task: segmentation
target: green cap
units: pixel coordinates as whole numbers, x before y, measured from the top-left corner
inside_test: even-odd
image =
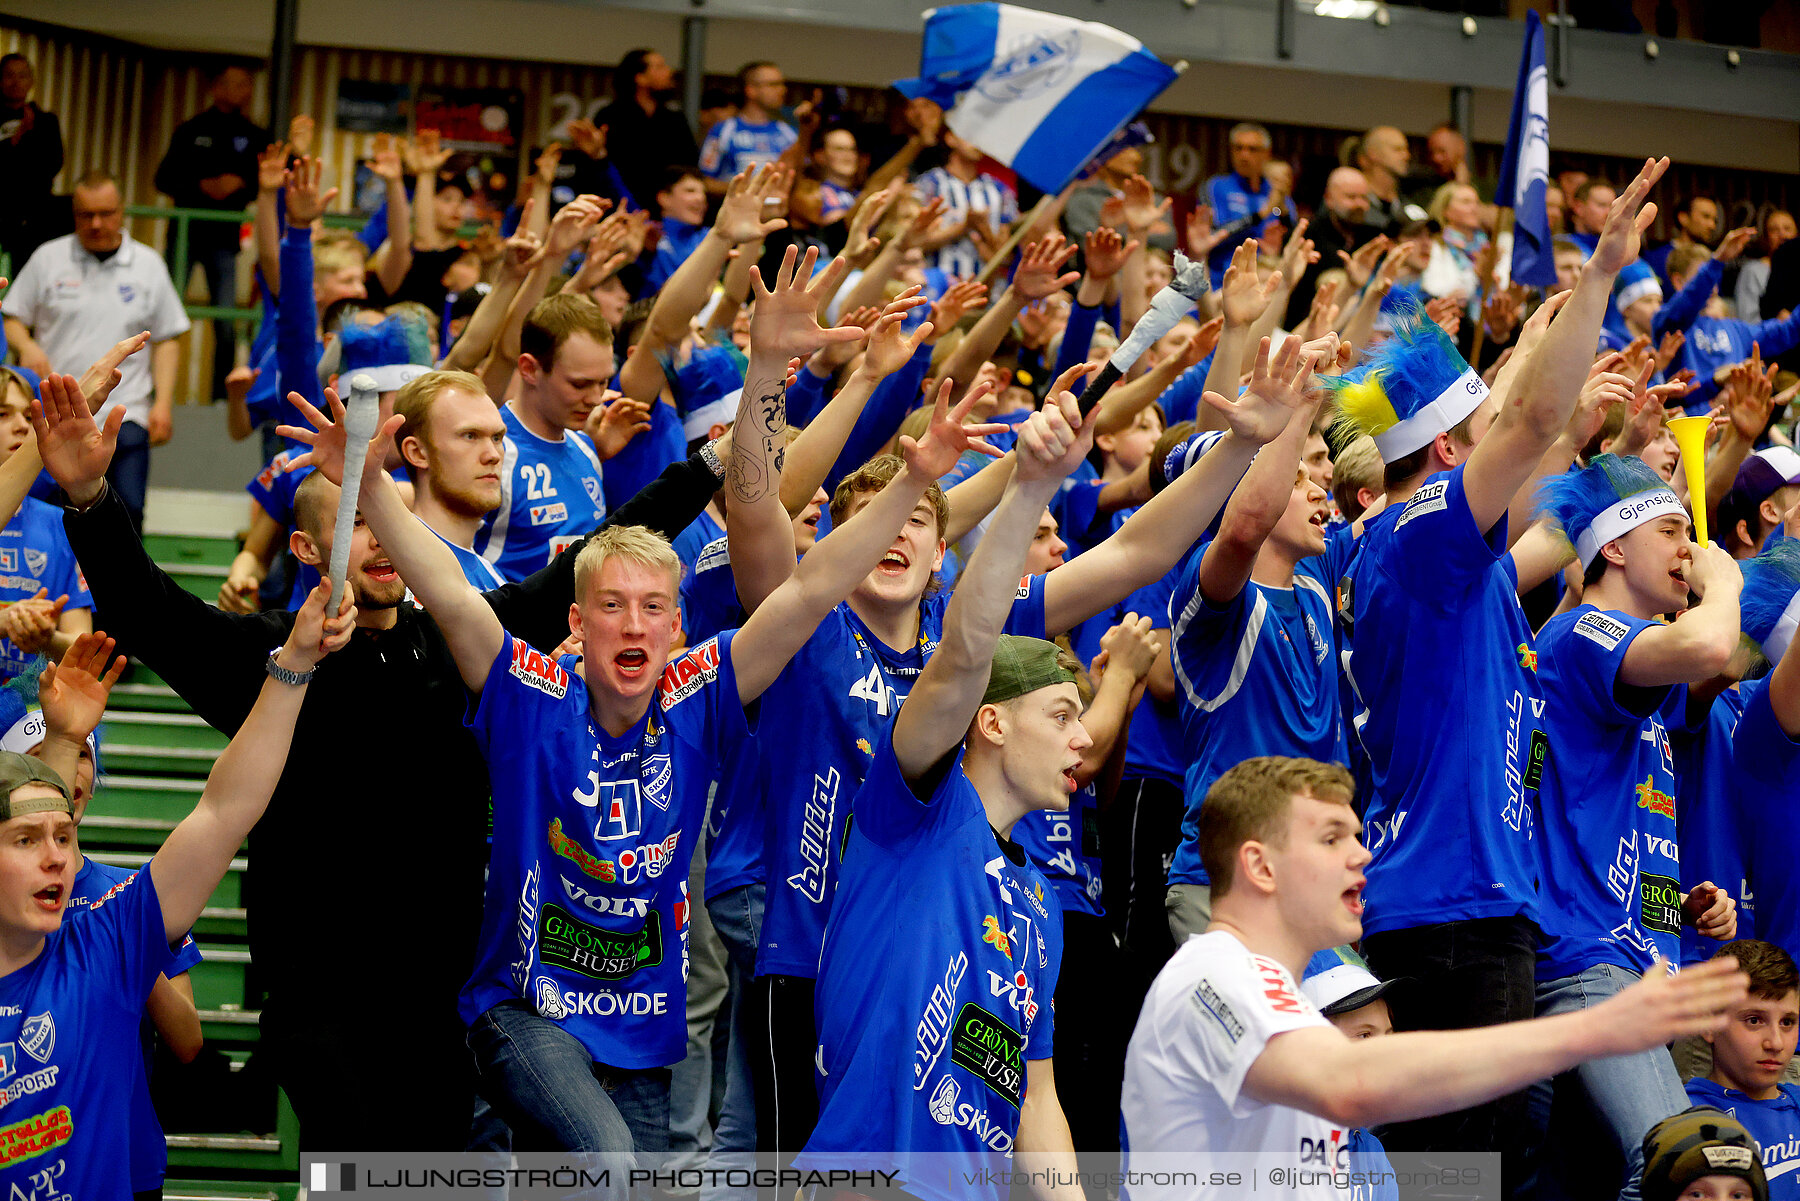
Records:
[[[1045,687],[1077,681],[1075,674],[1058,663],[1060,649],[1055,643],[1041,639],[1014,635],[1001,635],[996,645],[988,684],[981,703],[985,705],[1001,703]]]
[[[1644,1164],[1640,1192],[1645,1201],[1675,1201],[1693,1181],[1712,1175],[1740,1178],[1749,1184],[1755,1201],[1768,1201],[1769,1190],[1758,1146],[1742,1124],[1721,1110],[1696,1106],[1660,1122],[1649,1131],[1643,1142]]]
[[[45,812],[72,813],[72,798],[67,784],[58,773],[37,758],[13,752],[0,752],[0,822],[21,816]],[[56,790],[60,795],[56,798],[34,798],[14,801],[12,792],[30,783],[40,783]]]

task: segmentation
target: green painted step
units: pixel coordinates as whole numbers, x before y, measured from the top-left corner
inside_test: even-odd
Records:
[[[239,857],[231,860],[229,868],[209,899],[202,916],[224,922],[240,920],[245,912],[241,899],[242,876],[247,864],[247,859]],[[93,849],[91,845],[84,848],[84,854],[104,864],[136,870],[147,861],[152,849],[138,849],[126,851]]]
[[[162,1196],[165,1201],[296,1201],[300,1191],[299,1183],[281,1184],[262,1182],[241,1182],[225,1180],[169,1180],[163,1185]]]
[[[109,757],[115,744],[158,746],[171,749],[206,749],[215,755],[230,742],[226,735],[214,729],[196,714],[182,712],[143,712],[109,708],[104,719],[103,759]]]
[[[115,684],[109,701],[115,710],[146,711],[166,711],[189,712],[191,708],[169,686],[160,682],[134,682]]]
[[[189,971],[197,1008],[205,1010],[222,1009],[233,1006],[241,1008],[247,1003],[245,976],[250,960],[248,950],[203,944],[200,949],[206,960]]]
[[[101,816],[162,822],[164,833],[193,810],[202,792],[204,780],[169,778],[114,773],[109,770],[99,781],[83,822]],[[107,758],[111,750],[103,749],[103,758]]]
[[[212,1135],[177,1134],[165,1136],[170,1176],[164,1187],[164,1201],[266,1201],[272,1196],[279,1201],[294,1201],[299,1190],[298,1121],[284,1093],[277,1090],[276,1131],[261,1134],[232,1133]],[[227,1179],[201,1182],[175,1178],[177,1173],[212,1172],[240,1176],[253,1173],[279,1175],[276,1179],[251,1186],[233,1185]],[[235,1051],[229,1053],[236,1068],[240,1055]]]
[[[237,539],[211,536],[145,533],[142,540],[144,547],[152,559],[166,570],[197,565],[229,567],[239,550]]]

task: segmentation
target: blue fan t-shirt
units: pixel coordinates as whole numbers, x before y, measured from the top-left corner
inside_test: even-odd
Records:
[[[1049,884],[1063,912],[1103,916],[1099,810],[1092,781],[1073,793],[1066,811],[1035,810],[1022,815],[1012,829],[1012,837]]]
[[[1688,1098],[1695,1104],[1717,1108],[1736,1118],[1747,1129],[1761,1150],[1770,1201],[1800,1201],[1800,1087],[1787,1083],[1777,1084],[1778,1097],[1767,1100],[1756,1100],[1703,1077],[1697,1077],[1686,1082]]]
[[[925,1201],[1003,1200],[1004,1184],[978,1185],[981,1171],[1006,1168],[1017,1132],[1029,1061],[1051,1058],[1054,1044],[1054,995],[1063,947],[1059,919],[1041,876],[1016,845],[1002,846],[963,767],[960,746],[941,762],[929,799],[920,799],[904,779],[885,730],[855,798],[845,857],[844,888],[826,939],[817,988],[820,1118],[796,1165],[805,1171],[844,1167],[895,1170],[904,1189]]]
[[[501,1002],[521,1000],[579,1040],[597,1062],[630,1071],[668,1066],[685,1055],[690,860],[701,829],[713,766],[748,732],[729,652],[734,630],[698,645],[668,663],[649,709],[631,732],[613,739],[592,718],[584,680],[550,658],[507,633],[468,722],[487,760],[493,788],[494,830],[476,965],[458,1003],[467,1024]]]
[[[1694,729],[1670,728],[1675,754],[1677,786],[1676,818],[1684,881],[1695,884],[1709,879],[1736,900],[1736,939],[1758,938],[1755,899],[1749,883],[1749,849],[1756,833],[1733,779],[1733,735],[1744,710],[1746,690],[1728,689],[1716,697],[1704,719]],[[1712,957],[1721,945],[1689,925],[1682,929],[1682,962],[1689,965]]]
[[[1407,502],[1386,508],[1369,521],[1338,589],[1340,619],[1347,632],[1349,677],[1362,706],[1360,732],[1375,789],[1364,814],[1373,860],[1367,871],[1366,934],[1485,917],[1520,916],[1537,920],[1536,867],[1532,846],[1539,779],[1548,744],[1537,717],[1543,697],[1536,673],[1532,634],[1518,602],[1503,514],[1486,533],[1478,529],[1464,491],[1464,466],[1430,476]]]
[[[1792,955],[1800,955],[1800,869],[1796,868],[1793,850],[1800,842],[1800,742],[1786,734],[1772,709],[1767,678],[1742,687],[1745,707],[1733,736],[1733,785],[1748,831],[1749,881],[1755,895],[1757,937],[1782,947]]]
[[[1198,854],[1198,820],[1206,793],[1221,774],[1247,758],[1270,755],[1305,757],[1324,762],[1347,763],[1348,753],[1339,696],[1333,584],[1342,574],[1356,543],[1347,528],[1328,537],[1325,553],[1296,562],[1292,587],[1284,589],[1247,581],[1236,597],[1216,606],[1205,596],[1200,583],[1204,552],[1191,555],[1177,583],[1172,604],[1171,647],[1180,703],[1182,760],[1186,763],[1183,832],[1169,871],[1169,884],[1202,885],[1211,883]]]
[[[151,1062],[151,1026],[146,1014],[140,1024],[140,1045],[143,1051],[135,1064],[130,1111],[132,1192],[141,1194],[161,1187],[165,1179],[167,1161],[165,1136],[156,1114],[149,1089],[149,1073]],[[126,883],[140,870],[102,863],[90,856],[86,856],[73,884],[65,912],[65,921],[84,919],[92,905],[113,888]],[[202,962],[202,956],[190,931],[173,954],[172,960],[161,972],[170,978],[183,974]]]
[[[60,509],[27,495],[13,518],[0,531],[0,605],[26,600],[47,588],[49,600],[67,595],[65,610],[92,609],[92,600],[63,529]],[[0,637],[0,682],[21,674],[35,657],[21,650],[8,640]]]
[[[164,932],[161,905],[149,873],[141,871],[98,896],[81,918],[67,913],[34,961],[0,978],[0,1187],[14,1197],[124,1199],[134,1193],[139,1160],[134,1139],[134,1102],[143,1060],[140,1028],[145,1002],[159,975],[174,968]]]
[[[1544,723],[1551,750],[1539,797],[1545,887],[1555,901],[1543,907],[1540,922],[1546,938],[1537,960],[1539,980],[1562,979],[1603,963],[1645,973],[1656,954],[1672,965],[1679,961],[1683,893],[1679,863],[1675,765],[1668,727],[1682,720],[1687,698],[1686,685],[1638,689],[1618,679],[1631,642],[1657,623],[1587,604],[1547,621],[1538,640],[1538,668],[1546,699]]]
[[[940,592],[921,601],[918,635],[913,646],[901,651],[883,644],[844,602],[830,612],[760,699],[767,712],[782,715],[779,731],[772,725],[758,742],[775,748],[780,771],[770,770],[765,844],[768,890],[756,974],[816,977],[826,925],[840,877],[840,860],[851,803],[875,752],[941,637],[948,597]],[[1044,638],[1044,576],[1023,577],[1004,632]]]
[[[510,581],[519,581],[548,565],[562,551],[598,529],[606,517],[601,461],[586,433],[566,429],[559,440],[547,440],[528,430],[510,402],[500,410],[507,429],[500,472],[503,493],[499,507],[485,518],[474,548]]]

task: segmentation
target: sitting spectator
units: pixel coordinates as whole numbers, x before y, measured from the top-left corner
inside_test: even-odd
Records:
[[[1694,1107],[1661,1122],[1646,1136],[1641,1152],[1648,1167],[1643,1186],[1643,1201],[1769,1201],[1772,1194],[1754,1140],[1744,1125],[1719,1109]]]
[[[1687,1096],[1696,1104],[1720,1109],[1738,1119],[1754,1136],[1761,1149],[1764,1170],[1771,1183],[1772,1201],[1793,1201],[1800,1196],[1800,1087],[1793,1082],[1796,1037],[1800,1030],[1800,972],[1785,950],[1763,941],[1745,940],[1726,944],[1714,958],[1734,960],[1750,978],[1749,994],[1729,1010],[1725,1027],[1705,1036],[1713,1054],[1709,1074],[1686,1082]]]

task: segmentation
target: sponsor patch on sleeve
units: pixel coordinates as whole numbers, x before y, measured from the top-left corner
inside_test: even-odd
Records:
[[[1028,575],[1021,578],[1016,595],[1016,599],[1028,599],[1031,594],[1032,576]]]
[[[558,700],[566,696],[569,680],[567,674],[548,656],[536,650],[522,640],[514,639],[509,673],[526,685]]]
[[[1586,614],[1578,620],[1574,628],[1574,633],[1591,641],[1610,651],[1616,649],[1620,643],[1630,632],[1629,625],[1604,613],[1594,611]]]
[[[719,663],[719,646],[715,637],[692,649],[666,666],[661,683],[661,707],[665,712],[709,683],[717,679]]]
[[[721,537],[705,545],[698,556],[693,569],[696,574],[729,564],[730,560],[728,538]]]
[[[1415,517],[1442,511],[1447,508],[1448,480],[1440,479],[1431,482],[1420,488],[1407,503],[1395,527],[1398,530]]]
[[[1190,1001],[1198,1012],[1211,1021],[1217,1024],[1228,1039],[1234,1044],[1239,1041],[1244,1033],[1244,1027],[1240,1019],[1218,994],[1210,981],[1202,980],[1190,995]]]

